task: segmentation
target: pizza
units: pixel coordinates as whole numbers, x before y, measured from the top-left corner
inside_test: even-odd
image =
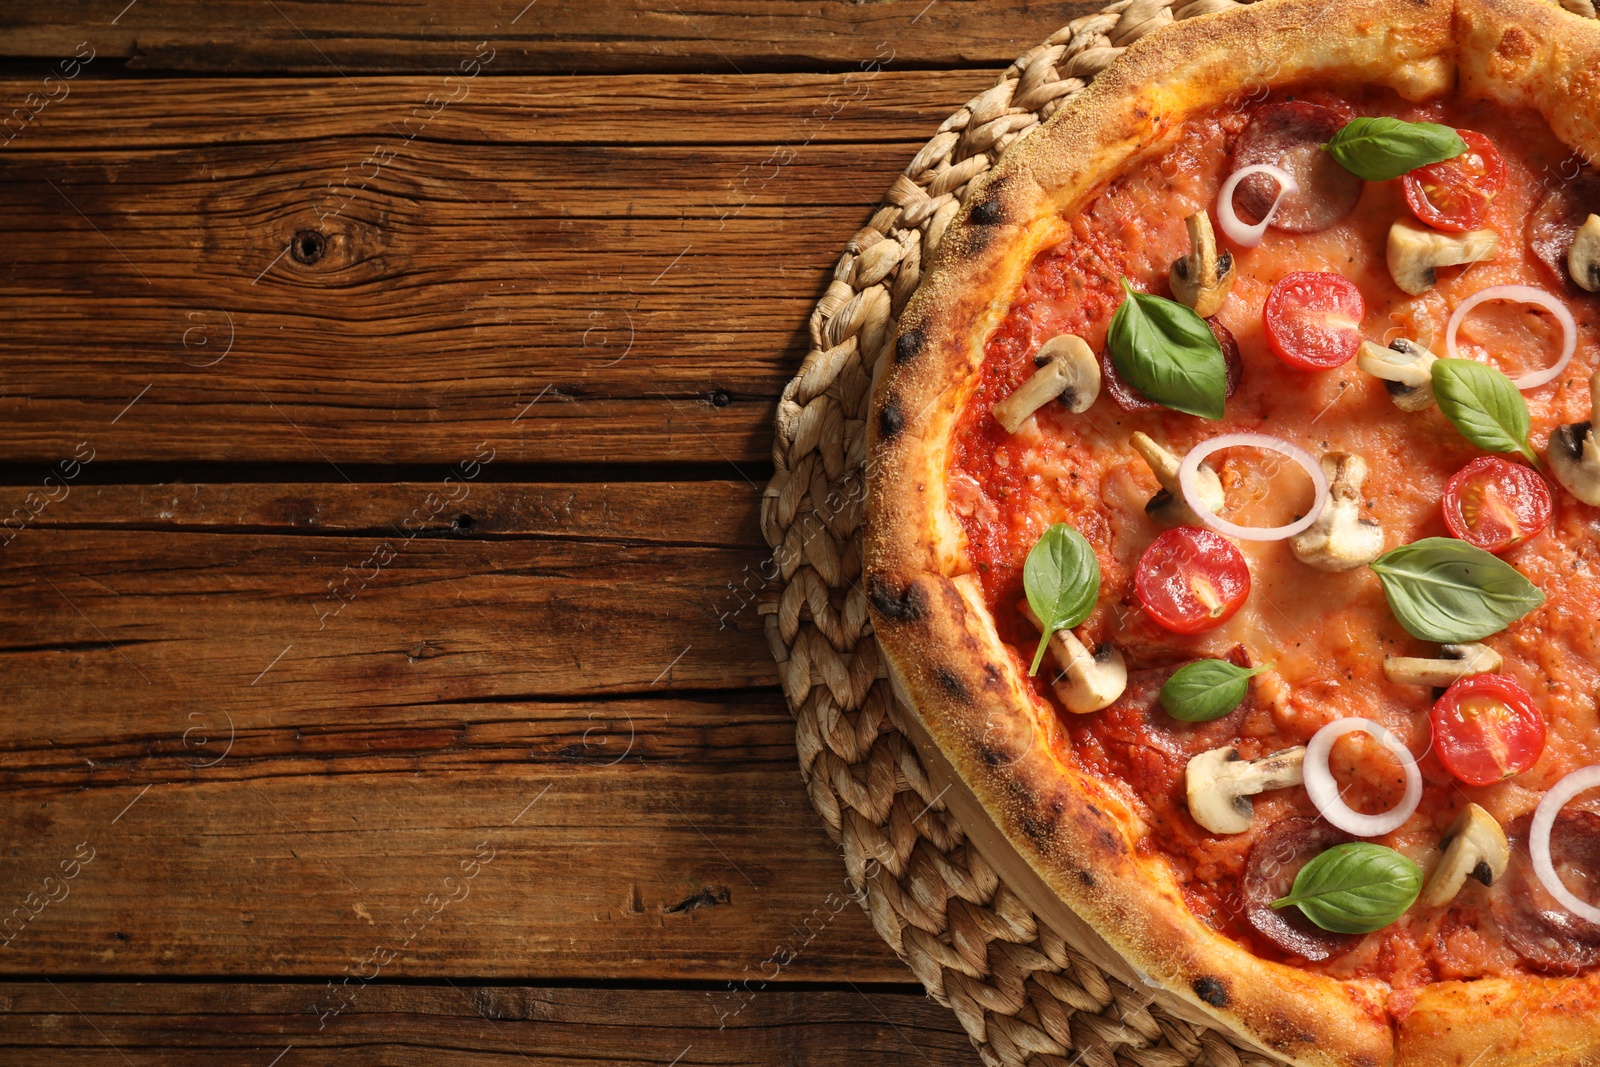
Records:
[[[1600,443],[1591,424],[1600,377],[1600,25],[1537,0],[1266,0],[1175,24],[1139,42],[1040,131],[1019,142],[965,198],[878,367],[869,422],[864,587],[877,641],[927,757],[952,775],[951,804],[986,851],[1006,852],[1047,903],[1172,1008],[1300,1065],[1600,1063]]]

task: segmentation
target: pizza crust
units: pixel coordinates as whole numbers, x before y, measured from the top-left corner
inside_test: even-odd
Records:
[[[1169,868],[1134,848],[1143,831],[1138,815],[1099,781],[1075,771],[1053,756],[1061,729],[1054,711],[1036,706],[978,595],[964,592],[965,548],[946,495],[950,440],[978,376],[986,338],[1003,317],[1034,255],[1063,237],[1063,215],[1092,197],[1132,162],[1170,145],[1186,116],[1267,88],[1306,82],[1385,85],[1411,100],[1443,95],[1460,83],[1465,91],[1541,111],[1558,137],[1593,156],[1600,153],[1600,27],[1536,0],[1267,0],[1176,24],[1138,42],[1041,131],[1017,145],[969,195],[902,318],[895,347],[880,369],[870,417],[865,570],[870,611],[897,690],[932,744],[1017,857],[1175,1010],[1222,1027],[1295,1064],[1372,1067],[1398,1058],[1402,1064],[1537,1064],[1537,1051],[1553,1043],[1565,1062],[1600,1057],[1600,1032],[1573,1005],[1600,1003],[1600,978],[1444,983],[1422,989],[1408,1018],[1396,1025],[1385,1006],[1388,986],[1378,981],[1342,981],[1259,958],[1193,916]],[[1520,1028],[1493,1027],[1484,1014],[1488,1004],[1521,1020]]]
[[[1574,979],[1536,977],[1439,983],[1428,987],[1399,1028],[1397,1062],[1409,1067],[1588,1067],[1600,1062],[1600,1033],[1596,1033],[1595,1014],[1600,1008],[1600,974]]]

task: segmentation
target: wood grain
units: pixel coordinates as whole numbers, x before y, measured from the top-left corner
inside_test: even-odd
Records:
[[[80,466],[80,477],[59,486],[38,484],[0,486],[0,521],[50,494],[55,494],[24,529],[94,529],[160,532],[392,536],[396,525],[425,537],[496,539],[561,538],[657,545],[750,549],[764,546],[757,522],[759,487],[741,479],[611,482],[506,482],[493,460],[477,465],[477,478],[463,478],[471,469],[441,468],[433,481],[248,483],[94,484],[98,469],[91,463]],[[0,527],[0,552],[23,533]],[[429,504],[432,494],[445,498]]]
[[[130,722],[125,740],[5,751],[0,906],[0,973],[309,976],[340,975],[533,979],[637,977],[741,981],[781,968],[785,980],[897,981],[906,974],[848,896],[843,867],[808,803],[794,767],[792,723],[775,693],[726,700],[493,704],[349,714],[339,727],[301,727],[287,710],[262,723],[216,709],[188,718],[175,709],[158,737],[141,737]]]
[[[815,143],[924,142],[957,105],[994,84],[1009,58],[983,70],[854,70],[841,73],[616,75],[556,77],[489,77],[493,62],[477,77],[448,85],[433,76],[373,76],[350,81],[334,76],[291,78],[73,79],[65,93],[24,126],[16,117],[0,153],[93,149],[195,148],[223,144],[276,144],[330,137],[396,139],[414,134],[418,141],[531,145],[764,145],[792,139]],[[0,101],[18,102],[41,89],[40,79],[0,74]],[[446,107],[431,117],[430,95],[446,100]]]
[[[843,245],[938,123],[1025,48],[1089,6],[1056,2],[1004,14],[974,0],[583,5],[565,0],[419,7],[148,0],[94,17],[25,0],[0,11],[0,52],[28,62],[0,79],[0,101],[21,102],[84,40],[97,52],[83,75],[0,147],[0,524],[0,830],[0,1015],[0,1063],[567,1063],[971,1062],[970,1045],[947,1011],[902,989],[909,976],[845,893],[844,870],[796,774],[793,731],[757,611],[768,557],[755,522],[775,400],[806,349],[805,322]],[[680,988],[573,988],[618,979]],[[155,69],[230,77],[123,78]],[[157,975],[157,985],[93,980]]]
[[[407,986],[370,985],[361,990],[354,1007],[318,1028],[316,985],[79,983],[58,980],[53,983],[0,983],[0,1001],[11,1021],[0,1032],[0,1063],[9,1067],[171,1065],[268,1067],[278,1055],[277,1067],[383,1064],[389,1067],[484,1067],[507,1064],[617,1064],[690,1067],[793,1062],[822,1067],[857,1067],[864,1063],[893,1063],[937,1067],[973,1064],[976,1057],[951,1013],[918,992],[883,988],[762,992],[729,1000],[725,992],[471,985]]]
[[[771,558],[752,535],[759,491],[745,482],[524,485],[474,481],[458,467],[433,484],[377,486],[6,487],[0,494],[16,524],[49,492],[68,494],[58,505],[44,501],[36,521],[55,528],[11,530],[0,574],[0,648],[9,683],[0,694],[0,737],[48,737],[56,743],[100,737],[118,721],[180,722],[187,713],[224,706],[243,723],[292,714],[297,725],[347,722],[362,709],[499,700],[774,685],[778,679],[757,612]]]
[[[903,974],[854,904],[843,907],[843,872],[795,774],[792,720],[771,684],[776,676],[754,606],[731,597],[741,566],[758,565],[755,490],[744,482],[527,484],[480,481],[457,471],[455,484],[92,485],[73,480],[2,548],[0,644],[8,684],[0,690],[0,851],[0,913],[24,924],[0,929],[4,973],[318,975],[361,963],[377,939],[397,954],[385,975],[602,978],[647,970],[654,977],[736,980],[779,948],[805,942],[787,977],[894,981]],[[468,895],[419,927],[415,915],[482,842],[495,853]],[[59,904],[28,900],[83,844],[93,853]],[[31,489],[0,489],[0,504],[28,511]],[[326,589],[350,566],[358,577],[335,598]],[[364,568],[388,544],[393,560]]]
[[[1095,9],[1091,2],[992,5],[981,0],[884,0],[868,5],[838,0],[769,2],[754,6],[741,0],[711,0],[690,5],[633,0],[597,5],[575,1],[473,0],[440,8],[382,4],[328,5],[306,0],[278,0],[266,9],[247,0],[144,0],[118,16],[114,4],[94,18],[41,0],[13,0],[0,22],[5,55],[49,59],[72,54],[79,41],[90,40],[105,60],[139,70],[258,71],[286,72],[449,71],[482,40],[498,48],[496,63],[508,72],[541,73],[824,69],[890,57],[900,65],[949,67],[967,63],[1004,64],[1072,19]]]
[[[280,105],[257,89],[234,100],[226,83],[155,83],[174,109],[162,139],[193,117],[214,141],[190,147],[122,148],[120,94],[84,83],[0,153],[0,448],[10,460],[57,461],[86,440],[107,460],[297,461],[339,463],[458,462],[481,442],[516,462],[752,461],[768,456],[775,398],[807,349],[805,322],[843,243],[959,93],[948,83],[918,92],[895,80],[904,118],[868,122],[878,142],[829,142],[875,108],[869,96],[810,120],[803,96],[825,103],[828,80],[810,77],[789,115],[782,108],[747,117],[727,95],[689,116],[677,100],[656,117],[636,78],[628,86],[595,83],[582,104],[597,111],[626,100],[640,130],[675,124],[678,139],[737,127],[743,141],[725,144],[577,143],[569,114],[564,143],[544,143],[537,102],[553,92],[547,80],[478,79],[460,111],[447,109],[426,124],[427,139],[407,140],[399,107],[385,132],[375,99],[339,82],[296,91],[323,104],[279,125],[265,121]],[[236,130],[283,126],[292,143],[228,143],[221,122]],[[535,112],[514,141],[515,110],[531,95]],[[63,135],[52,148],[52,130],[96,129],[104,133]]]

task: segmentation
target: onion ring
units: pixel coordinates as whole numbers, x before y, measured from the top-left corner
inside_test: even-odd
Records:
[[[1458,327],[1468,313],[1480,304],[1489,301],[1512,301],[1538,306],[1554,315],[1563,328],[1563,346],[1561,355],[1550,367],[1525,374],[1513,380],[1518,389],[1525,391],[1539,387],[1554,379],[1565,369],[1575,352],[1577,340],[1576,324],[1572,312],[1557,297],[1543,290],[1528,285],[1499,285],[1485,288],[1471,295],[1454,310],[1448,322],[1446,332],[1446,353],[1451,358],[1459,358],[1456,341]]]
[[[1262,163],[1243,167],[1233,172],[1224,183],[1219,194],[1217,209],[1218,223],[1230,240],[1243,247],[1254,247],[1259,244],[1286,196],[1298,192],[1299,186],[1295,178],[1286,171],[1274,165]],[[1238,217],[1233,206],[1233,196],[1238,185],[1245,178],[1258,173],[1270,175],[1278,184],[1279,192],[1272,205],[1260,222],[1254,225],[1244,224]]]
[[[1418,807],[1422,792],[1422,779],[1415,757],[1401,740],[1379,723],[1359,716],[1334,720],[1319,730],[1307,744],[1303,765],[1304,784],[1308,795],[1324,819],[1337,828],[1360,837],[1373,837],[1395,831],[1408,820]],[[1367,733],[1395,755],[1401,762],[1406,782],[1405,792],[1399,804],[1381,815],[1369,815],[1355,811],[1343,801],[1328,762],[1333,744],[1340,736],[1357,731]]]
[[[1290,443],[1268,435],[1245,433],[1223,434],[1196,446],[1187,453],[1179,467],[1179,482],[1185,502],[1204,523],[1220,533],[1244,540],[1273,541],[1290,537],[1308,528],[1318,517],[1328,502],[1329,485],[1320,465],[1304,450]],[[1247,527],[1238,525],[1220,517],[1205,507],[1196,482],[1199,464],[1212,453],[1229,447],[1252,447],[1273,451],[1292,459],[1306,471],[1313,483],[1315,499],[1307,514],[1297,521],[1277,527]]]
[[[1591,765],[1569,773],[1548,791],[1537,806],[1529,831],[1528,845],[1535,873],[1547,892],[1572,913],[1592,923],[1600,923],[1600,908],[1584,901],[1565,886],[1555,870],[1551,850],[1551,835],[1556,818],[1562,808],[1578,794],[1600,785],[1600,765]]]

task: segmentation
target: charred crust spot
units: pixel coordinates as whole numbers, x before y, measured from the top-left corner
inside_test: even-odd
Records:
[[[1272,1036],[1268,1037],[1267,1044],[1275,1050],[1291,1053],[1301,1047],[1314,1046],[1317,1042],[1317,1036],[1303,1029],[1292,1019],[1280,1013],[1273,1012],[1268,1023],[1268,1031]]]
[[[883,618],[897,622],[917,622],[927,615],[926,597],[920,587],[914,583],[899,589],[873,575],[868,581],[868,598],[871,605]]]
[[[988,198],[973,205],[969,212],[969,221],[975,225],[988,226],[1000,223],[1002,215],[1002,206],[997,198]]]
[[[1104,813],[1093,804],[1085,804],[1085,808],[1088,812],[1097,817],[1103,817]]]
[[[1098,829],[1097,838],[1099,842],[1109,853],[1119,856],[1123,855],[1126,851],[1124,843],[1117,835],[1106,829]]]
[[[925,334],[921,328],[916,328],[900,335],[896,340],[894,361],[898,366],[912,361],[919,355],[927,339]]]
[[[971,693],[964,681],[949,668],[942,666],[935,668],[934,675],[935,679],[943,690],[954,699],[962,701],[970,701]]]
[[[1081,882],[1087,887],[1091,888],[1097,885],[1096,880],[1092,872],[1086,869],[1080,869],[1077,874]]]
[[[1527,34],[1519,27],[1513,25],[1505,30],[1495,50],[1495,55],[1514,60],[1522,60],[1531,57],[1533,53],[1533,46]]]
[[[1023,832],[1032,842],[1041,847],[1050,841],[1053,835],[1054,826],[1052,821],[1032,812],[1025,812],[1020,819],[1020,825]]]
[[[978,754],[981,760],[989,767],[995,767],[999,766],[1003,759],[1002,755],[997,751],[985,745],[979,747]]]
[[[891,396],[886,400],[880,413],[879,422],[880,436],[886,441],[891,441],[901,433],[904,427],[904,417],[901,411],[898,398]]]
[[[1231,999],[1226,983],[1219,978],[1212,976],[1203,976],[1196,979],[1192,984],[1193,991],[1200,1000],[1213,1007],[1220,1009],[1228,1007]]]

